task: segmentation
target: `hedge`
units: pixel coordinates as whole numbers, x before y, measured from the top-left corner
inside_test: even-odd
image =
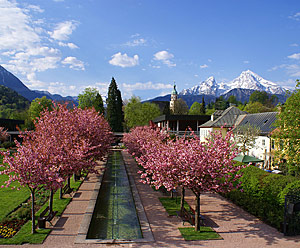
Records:
[[[241,189],[232,191],[226,194],[225,196],[250,213],[279,230],[284,217],[284,199],[286,194],[298,192],[300,194],[300,183],[297,178],[291,176],[287,176],[276,174],[272,174],[253,166],[249,166],[240,170],[243,175],[240,180],[242,184]]]

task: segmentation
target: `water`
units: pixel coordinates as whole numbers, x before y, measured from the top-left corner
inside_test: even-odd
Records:
[[[113,151],[113,154],[108,158],[108,162],[106,170],[104,173],[102,182],[95,207],[92,219],[87,236],[87,239],[115,239],[130,240],[142,238],[142,234],[139,221],[136,210],[134,201],[130,187],[130,185],[122,156],[120,151]]]

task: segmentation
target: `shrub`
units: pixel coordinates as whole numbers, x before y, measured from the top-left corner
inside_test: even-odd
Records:
[[[244,175],[240,178],[242,190],[234,190],[225,195],[228,198],[252,214],[280,230],[280,223],[283,222],[284,210],[284,196],[289,192],[294,192],[295,188],[297,188],[300,194],[300,183],[294,176],[287,176],[269,173],[253,166],[249,166],[240,170]]]

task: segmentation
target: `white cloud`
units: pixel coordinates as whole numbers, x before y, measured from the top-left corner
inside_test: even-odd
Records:
[[[41,40],[39,36],[31,26],[32,22],[30,16],[26,14],[26,11],[18,7],[17,3],[13,2],[10,2],[6,0],[2,0],[0,3],[0,24],[1,22],[0,29],[0,49],[3,50],[20,50],[35,46],[37,43],[38,45]]]
[[[64,21],[66,22],[58,23],[53,32],[48,32],[51,37],[56,40],[64,41],[69,39],[69,37],[76,28],[78,24],[78,22],[72,21]]]
[[[294,43],[289,45],[292,47],[296,47],[300,46],[296,43]]]
[[[173,85],[172,84],[154,83],[150,81],[149,82],[143,83],[138,82],[134,84],[128,84],[124,83],[122,84],[122,88],[123,88],[130,91],[137,90],[151,90],[149,89],[155,90],[168,89],[172,89],[173,87]]]
[[[177,65],[170,60],[174,58],[174,55],[173,54],[168,52],[169,51],[161,51],[154,54],[154,59],[160,61],[169,67],[174,67]]]
[[[293,54],[289,56],[288,57],[288,58],[293,59],[299,60],[300,58],[300,53],[296,53],[294,54]]]
[[[27,9],[40,13],[43,13],[45,11],[39,7],[41,6],[33,5],[29,5],[28,4]]]
[[[65,43],[60,41],[59,43],[58,41],[58,45],[62,47],[69,47],[71,49],[76,49],[79,47],[73,43]]]
[[[119,66],[123,68],[128,67],[133,67],[139,64],[139,59],[138,55],[134,55],[133,57],[130,57],[125,53],[122,55],[120,51],[112,56],[112,59],[108,62],[112,65]]]
[[[125,43],[125,46],[135,47],[136,46],[145,46],[147,42],[145,39],[141,38],[140,39],[136,39],[132,41],[129,41]]]
[[[204,69],[210,67],[206,64],[204,64],[199,66],[201,67],[199,68]]]
[[[247,60],[243,61],[244,64],[248,64],[251,63]]]
[[[280,69],[285,69],[287,74],[292,77],[299,77],[300,75],[300,65],[298,64],[284,64],[276,66],[275,66],[268,70],[270,71],[274,71]]]
[[[65,65],[69,65],[69,68],[76,70],[85,70],[85,66],[83,62],[79,60],[75,57],[66,57],[61,63]]]
[[[298,21],[300,21],[300,12],[298,12],[293,15],[288,17],[291,19]]]
[[[122,92],[122,97],[125,98],[129,99],[133,94],[134,96],[134,91],[141,90],[154,90],[161,91],[161,93],[157,93],[160,95],[163,95],[162,91],[163,92],[167,92],[165,95],[170,93],[170,89],[174,88],[172,84],[154,83],[150,81],[149,82],[143,83],[138,82],[133,84],[122,83],[120,86],[120,88]]]

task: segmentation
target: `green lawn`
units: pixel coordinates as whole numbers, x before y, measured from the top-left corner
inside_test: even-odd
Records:
[[[192,227],[182,228],[178,228],[181,233],[181,234],[186,241],[201,240],[210,240],[221,239],[223,238],[210,227],[202,226],[200,228],[200,232],[196,232],[194,228]]]
[[[160,197],[159,199],[163,206],[170,216],[176,216],[178,211],[180,211],[180,205],[181,197],[174,198],[168,197]],[[185,201],[184,206],[187,210],[188,208],[189,210],[189,206],[187,202],[186,203]]]
[[[20,188],[20,190],[15,189],[11,189],[11,186],[13,186],[20,187],[19,183],[15,181],[9,188],[3,187],[5,188],[0,188],[0,222],[6,215],[12,211],[19,205],[30,197],[30,192],[27,188],[21,187]],[[8,176],[4,175],[0,175],[0,186],[4,184],[4,183],[8,178]]]
[[[15,236],[9,239],[0,239],[0,245],[3,244],[22,244],[26,243],[35,244],[42,244],[45,239],[51,231],[51,229],[37,229],[37,233],[35,234],[31,234],[31,221],[28,221],[20,230]],[[70,195],[64,196],[64,198],[63,199],[59,199],[59,191],[57,191],[54,196],[53,210],[58,211],[57,216],[60,216],[63,212],[66,207],[70,202],[73,199],[68,196]],[[75,181],[71,179],[71,187],[75,190],[73,191],[77,191],[80,186],[82,182],[82,181],[73,182]],[[38,217],[41,212],[48,206],[48,200],[41,209],[36,213],[36,217]]]

